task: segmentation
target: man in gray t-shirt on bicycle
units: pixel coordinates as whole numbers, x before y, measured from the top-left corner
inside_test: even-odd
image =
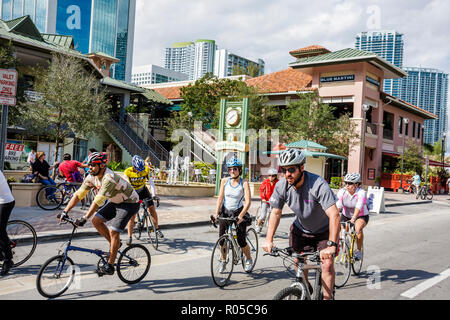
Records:
[[[290,229],[290,245],[297,253],[315,250],[320,250],[320,255],[322,262],[322,279],[324,299],[331,299],[333,291],[335,274],[334,269],[334,256],[336,252],[340,225],[340,217],[336,204],[337,198],[325,180],[319,176],[303,170],[306,160],[306,156],[302,151],[295,149],[287,149],[280,155],[279,165],[286,176],[277,183],[269,201],[273,209],[270,217],[268,229],[263,249],[267,252],[271,252],[273,245],[273,238],[280,221],[283,207],[286,203],[296,214],[296,218]]]

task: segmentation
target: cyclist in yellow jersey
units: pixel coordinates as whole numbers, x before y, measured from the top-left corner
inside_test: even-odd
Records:
[[[143,201],[149,212],[151,216],[156,229],[155,231],[159,238],[163,239],[164,235],[159,228],[158,222],[158,218],[154,204],[151,194],[146,186],[146,184],[150,177],[150,168],[146,166],[144,161],[139,155],[135,155],[132,160],[132,167],[127,168],[124,172],[125,175],[139,196],[139,199]],[[135,216],[129,220],[127,228],[128,232],[128,236],[127,245],[130,245],[132,242],[132,237],[134,226]]]

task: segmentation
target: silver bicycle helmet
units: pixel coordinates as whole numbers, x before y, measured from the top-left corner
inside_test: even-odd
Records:
[[[344,182],[347,183],[347,182],[352,183],[360,183],[361,181],[361,175],[358,173],[348,173],[344,178]]]
[[[301,150],[297,149],[290,148],[282,152],[278,160],[279,166],[283,167],[284,166],[295,166],[293,165],[302,166],[306,161],[306,156]]]
[[[278,170],[274,168],[270,168],[269,170],[268,168],[267,175],[276,175],[278,174]]]

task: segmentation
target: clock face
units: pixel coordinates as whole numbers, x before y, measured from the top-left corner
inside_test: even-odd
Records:
[[[238,124],[240,120],[240,116],[238,110],[232,109],[234,110],[230,110],[226,115],[226,121],[229,125],[234,126]]]

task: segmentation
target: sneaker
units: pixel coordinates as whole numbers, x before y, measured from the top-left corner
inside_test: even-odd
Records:
[[[356,261],[362,260],[362,252],[358,250],[358,251],[355,252],[355,260],[358,260]]]
[[[1,276],[6,276],[9,272],[14,263],[13,262],[12,260],[5,260],[4,262],[1,270],[0,273]]]
[[[220,261],[219,270],[218,268],[219,273],[225,273],[227,262],[223,260]]]
[[[81,208],[80,209],[84,211],[86,211],[90,208],[86,206],[81,206]]]
[[[108,263],[109,264],[103,265],[102,265],[97,269],[97,273],[99,277],[103,276],[104,275],[113,275],[115,270],[114,271],[114,266]]]
[[[244,268],[246,272],[250,272],[252,268],[253,264],[253,260],[251,259],[247,259],[245,264],[245,268]]]
[[[129,246],[132,244],[132,237],[129,237],[126,242],[126,245]]]
[[[262,227],[258,226],[257,227],[256,225],[255,230],[258,234],[261,233]]]
[[[157,229],[156,232],[157,236],[161,239],[165,238],[164,237],[164,236],[160,229]]]

